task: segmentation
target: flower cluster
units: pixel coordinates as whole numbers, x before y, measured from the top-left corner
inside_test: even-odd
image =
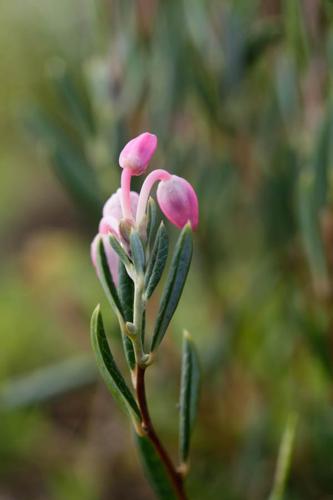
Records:
[[[99,305],[94,311],[91,323],[91,340],[98,367],[110,391],[131,419],[134,427],[138,446],[156,492],[164,492],[162,497],[186,499],[184,478],[189,466],[189,443],[196,412],[199,389],[199,365],[195,346],[189,334],[184,331],[179,407],[179,439],[180,465],[176,468],[155,431],[149,412],[145,387],[145,371],[156,360],[156,352],[164,337],[180,300],[188,274],[193,251],[192,230],[198,226],[198,200],[192,186],[184,179],[161,169],[153,170],[144,180],[139,194],[131,190],[131,178],[145,172],[157,146],[157,136],[146,132],[131,140],[120,153],[119,164],[122,169],[121,186],[105,203],[97,235],[91,244],[91,256],[104,292],[118,320],[125,357],[131,378],[132,388],[128,386],[112,355],[110,344],[106,334]],[[157,183],[156,194],[158,205],[167,219],[181,230],[174,247],[170,264],[166,266],[169,248],[168,234],[163,221],[158,225],[155,202],[149,199],[152,188]],[[167,273],[154,325],[146,335],[146,315],[148,302],[167,267]],[[161,484],[161,470],[164,480]]]
[[[153,134],[145,132],[130,141],[121,152],[119,159],[119,164],[122,169],[121,186],[106,202],[103,209],[103,215],[99,225],[99,230],[91,245],[91,256],[93,264],[96,268],[96,258],[98,243],[102,237],[109,267],[116,286],[118,281],[118,269],[119,257],[110,244],[108,235],[113,234],[126,249],[126,241],[122,234],[121,227],[125,222],[132,227],[139,229],[144,224],[148,201],[153,186],[158,182],[157,193],[157,200],[161,210],[167,219],[179,228],[183,228],[189,221],[193,230],[198,226],[198,202],[196,194],[190,183],[178,176],[174,175],[163,169],[156,169],[149,174],[143,183],[140,194],[130,190],[131,177],[142,175],[146,170],[157,146],[157,137]]]

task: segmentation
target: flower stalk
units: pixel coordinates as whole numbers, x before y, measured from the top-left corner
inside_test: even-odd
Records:
[[[168,454],[162,444],[154,428],[150,415],[146,398],[145,383],[145,377],[146,367],[138,366],[137,370],[136,387],[136,391],[137,399],[142,417],[142,429],[153,445],[157,453],[164,465],[167,471],[176,493],[179,500],[186,500],[187,498],[184,487],[183,477],[175,468]]]
[[[188,182],[164,170],[158,169],[149,174],[143,183],[140,195],[130,190],[132,175],[141,175],[146,169],[157,144],[157,138],[152,134],[144,133],[128,143],[120,155],[120,164],[123,169],[121,179],[121,189],[114,193],[105,204],[98,234],[91,245],[91,257],[104,290],[115,313],[124,339],[124,347],[133,386],[132,391],[127,385],[113,358],[99,309],[94,312],[91,329],[92,343],[101,373],[114,397],[118,400],[132,421],[140,443],[139,447],[145,467],[158,497],[183,500],[187,498],[184,485],[183,465],[188,463],[189,440],[196,407],[198,388],[198,372],[194,348],[187,338],[183,341],[186,354],[183,358],[182,367],[180,427],[180,467],[176,467],[155,430],[149,412],[145,386],[145,374],[148,367],[155,359],[155,354],[167,331],[168,326],[176,309],[184,287],[192,256],[192,231],[198,223],[198,202],[194,191]],[[154,183],[159,183],[157,197],[162,213],[176,226],[182,229],[170,265],[153,331],[146,343],[145,320],[147,303],[160,280],[165,267],[168,253],[168,235],[163,223],[156,230],[156,215],[152,202],[148,202]],[[118,273],[119,264],[124,271]],[[145,345],[151,347],[145,353]]]

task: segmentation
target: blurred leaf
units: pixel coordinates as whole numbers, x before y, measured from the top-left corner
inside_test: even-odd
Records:
[[[274,481],[274,485],[271,493],[268,500],[281,500],[284,498],[284,494],[285,486],[290,466],[292,449],[293,447],[297,423],[297,415],[293,413],[289,415],[285,429],[282,438],[280,446]]]
[[[316,206],[318,210],[326,204],[327,200],[327,192],[329,184],[328,172],[331,165],[332,158],[333,120],[333,108],[332,103],[327,109],[326,115],[320,128],[313,154],[311,165],[311,170],[313,171],[314,181],[313,192],[315,206]]]
[[[98,367],[103,379],[114,398],[123,408],[126,413],[134,420],[141,421],[141,416],[140,411],[134,398],[116,364],[112,355],[105,333],[102,317],[100,310],[100,306],[97,306],[92,316],[91,323],[91,340],[93,349],[95,354]]]
[[[20,378],[8,381],[0,387],[0,410],[11,410],[31,405],[40,404],[44,402],[90,384],[96,381],[97,373],[95,365],[90,356],[83,355],[53,365],[41,368]]]
[[[162,221],[158,230],[153,248],[148,264],[145,276],[145,293],[147,298],[149,299],[156,287],[160,280],[167,260],[168,252],[168,235],[164,225],[163,221]]]
[[[319,207],[315,204],[314,190],[315,182],[312,174],[308,171],[300,174],[298,195],[299,199],[299,212],[301,231],[312,275],[318,291],[327,291],[329,284],[328,272],[326,258],[320,229],[319,216]]]
[[[180,398],[180,431],[179,435],[180,445],[180,456],[181,462],[185,463],[188,461],[190,445],[190,438],[196,416],[198,403],[200,375],[199,364],[197,353],[193,341],[186,330],[183,335],[183,343],[182,362],[181,375]]]
[[[97,221],[100,216],[100,212],[102,205],[101,200],[102,198],[96,175],[81,145],[67,134],[52,118],[48,117],[45,111],[41,111],[36,108],[27,120],[27,127],[46,147],[47,152],[51,159],[53,167],[57,176],[64,186],[80,206],[85,208],[92,220]]]
[[[161,500],[175,500],[178,498],[167,474],[165,470],[165,467],[161,461],[149,439],[143,436],[136,435],[136,440],[145,471],[150,482],[157,496]]]
[[[83,135],[94,135],[96,132],[96,126],[91,106],[89,99],[88,90],[85,85],[85,81],[82,74],[78,75],[81,77],[75,79],[73,74],[68,71],[61,61],[55,61],[53,65],[49,69],[50,78],[62,99],[64,106],[71,117],[76,127],[80,130]]]
[[[189,269],[191,261],[193,248],[191,227],[188,223],[183,229],[179,237],[175,248],[166,283],[164,288],[156,321],[152,341],[151,350],[156,349],[161,342],[165,334],[169,324],[175,311],[181,296]]]
[[[299,66],[303,68],[308,63],[309,55],[309,50],[307,32],[305,24],[303,9],[303,3],[298,0],[283,0],[283,15],[285,26],[287,40],[297,62]]]
[[[254,65],[257,61],[268,48],[275,44],[282,39],[282,30],[280,25],[276,22],[270,22],[266,21],[261,24],[259,28],[254,31],[249,35],[245,49],[245,63],[248,65]]]

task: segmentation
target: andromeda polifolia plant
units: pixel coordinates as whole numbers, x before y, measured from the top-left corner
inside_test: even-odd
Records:
[[[91,244],[91,258],[105,293],[119,323],[121,335],[132,387],[126,382],[113,357],[99,306],[93,312],[91,324],[91,339],[99,370],[109,390],[131,420],[146,472],[158,497],[162,499],[186,499],[184,481],[189,469],[190,438],[196,413],[199,384],[199,371],[197,354],[189,333],[184,331],[179,404],[179,464],[175,465],[155,430],[149,411],[145,385],[145,375],[147,370],[156,359],[156,353],[166,333],[181,296],[189,270],[192,256],[192,231],[198,226],[198,202],[196,194],[191,185],[184,179],[161,169],[154,170],[145,179],[139,194],[130,190],[132,176],[139,176],[145,172],[157,146],[157,137],[149,133],[143,133],[129,142],[120,153],[119,162],[122,169],[121,186],[105,203],[97,235]],[[158,205],[166,218],[181,230],[173,252],[153,329],[150,335],[146,334],[145,320],[147,305],[165,270],[168,254],[168,233],[162,220],[157,228],[158,215],[156,204],[150,195],[152,188],[157,183],[156,194]]]

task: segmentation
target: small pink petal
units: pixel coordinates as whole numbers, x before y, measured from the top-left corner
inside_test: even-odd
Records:
[[[191,184],[184,179],[173,174],[170,179],[161,181],[158,186],[157,191],[157,199],[160,207],[165,216],[175,225],[180,228],[184,227],[189,221],[193,230],[197,227],[199,215],[198,201],[197,196]]]
[[[118,237],[119,231],[119,222],[115,217],[111,216],[104,216],[101,220],[99,224],[99,233],[103,235],[111,233]]]
[[[119,163],[122,168],[128,168],[132,171],[132,175],[140,175],[144,172],[156,149],[157,145],[157,139],[156,135],[146,132],[145,132],[128,142],[121,152],[119,159]]]

